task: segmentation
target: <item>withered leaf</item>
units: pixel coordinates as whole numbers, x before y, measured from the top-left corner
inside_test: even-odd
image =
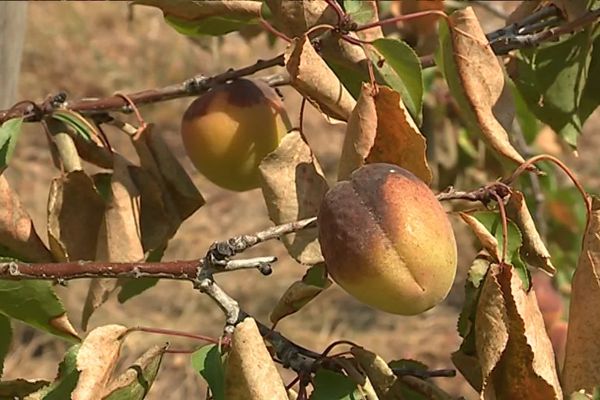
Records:
[[[523,245],[520,250],[521,256],[531,265],[540,268],[553,275],[556,271],[550,259],[550,254],[542,240],[542,239],[536,228],[534,221],[528,209],[523,195],[521,192],[514,190],[506,206],[507,216],[518,225],[523,237]]]
[[[71,172],[52,181],[49,192],[47,225],[50,248],[55,259],[61,261],[94,260],[96,254],[96,246],[99,228],[103,218],[104,210],[104,202],[95,187],[92,179],[84,172],[80,170]]]
[[[262,190],[270,218],[276,225],[316,216],[323,197],[328,189],[328,185],[318,161],[314,155],[308,144],[299,132],[295,131],[285,136],[276,150],[265,157],[260,164],[261,182]],[[303,264],[312,265],[323,261],[317,236],[317,228],[311,228],[297,233],[284,236],[282,240],[291,256]]]
[[[510,265],[493,265],[485,280],[477,310],[476,323],[476,346],[483,373],[483,388],[481,399],[510,399],[519,398],[524,392],[532,399],[562,399],[562,393],[558,378],[553,349],[545,329],[543,318],[539,309],[534,291],[525,292],[521,279]]]
[[[373,88],[368,84],[363,83],[361,87],[361,93],[348,121],[338,169],[338,180],[343,180],[348,179],[353,171],[363,165],[374,143],[378,125],[377,112],[374,99],[371,93]]]
[[[498,241],[495,236],[490,233],[483,223],[482,223],[476,218],[468,213],[460,212],[459,214],[463,221],[469,226],[476,236],[484,249],[493,257],[494,261],[499,262],[501,257],[500,256],[499,245]]]
[[[432,175],[426,161],[426,142],[405,106],[398,92],[384,86],[380,86],[377,94],[374,98],[377,117],[377,130],[373,145],[366,159],[366,163],[375,163],[382,162],[395,164],[410,171],[427,184],[431,183]]]
[[[77,355],[76,362],[77,369],[80,373],[77,385],[72,393],[71,399],[75,400],[96,400],[104,391],[110,377],[116,365],[120,352],[123,334],[127,331],[126,327],[119,325],[105,325],[97,328],[90,332],[84,340]]]
[[[600,283],[599,271],[600,265],[600,200],[596,197],[592,197],[592,213],[583,240],[582,249],[572,281],[572,290],[570,304],[566,351],[562,377],[565,393],[570,393],[583,389],[591,393],[600,381],[600,343],[597,336],[600,331]]]
[[[234,18],[245,18],[260,17],[261,2],[252,0],[233,1],[229,0],[196,1],[180,0],[135,0],[133,4],[148,5],[153,6],[161,9],[165,15],[169,15],[188,20],[196,20],[205,18],[218,16]]]
[[[285,51],[285,64],[291,79],[291,85],[319,110],[326,115],[337,120],[348,121],[356,102],[338,78],[312,46],[305,34],[304,36],[295,38]]]
[[[443,23],[440,28],[440,43],[436,61],[442,68],[449,87],[454,97],[459,104],[462,113],[471,130],[481,135],[496,153],[513,162],[520,164],[524,162],[523,158],[511,144],[507,133],[494,115],[492,109],[499,100],[504,86],[504,71],[489,45],[484,33],[472,8],[466,7],[451,14],[449,18],[449,26]]]
[[[357,347],[352,347],[350,351],[362,369],[366,374],[373,386],[378,397],[383,400],[400,400],[404,398],[401,387],[398,383],[398,379],[386,362],[377,354],[363,348]]]
[[[426,142],[404,105],[398,92],[384,86],[379,87],[379,93],[373,97],[373,87],[368,84],[363,84],[358,102],[351,115],[348,124],[340,161],[338,176],[338,180],[347,179],[353,170],[367,163],[375,163],[380,162],[396,164],[412,172],[427,184],[431,183],[432,175],[426,161]]]
[[[225,372],[225,398],[229,400],[244,400],[248,399],[259,400],[288,400],[287,394],[284,385],[259,332],[255,321],[248,317],[236,326],[233,336]]]
[[[152,347],[148,350],[139,358],[124,372],[107,386],[106,390],[103,396],[103,400],[115,400],[124,398],[131,399],[144,399],[152,385],[160,367],[161,361],[167,346],[157,346]]]
[[[29,215],[22,205],[17,195],[10,187],[5,177],[0,174],[0,252],[3,248],[9,252],[8,256],[12,255],[25,261],[36,262],[48,262],[52,261],[52,256],[36,232],[31,219]]]
[[[170,214],[171,204],[173,202],[180,221],[184,221],[203,205],[205,204],[205,200],[192,181],[188,174],[168,147],[160,133],[155,132],[151,123],[147,127],[133,142],[140,159],[141,166],[153,174],[160,184],[164,191],[163,195],[165,204]]]
[[[288,287],[275,306],[270,315],[270,320],[273,324],[277,324],[281,319],[298,311],[331,285],[331,281],[327,276],[324,262],[310,268],[302,279],[294,282]]]
[[[140,207],[140,199],[139,192],[131,178],[129,171],[129,162],[116,154],[114,160],[114,171],[111,178],[110,191],[110,198],[106,206],[104,217],[99,230],[96,257],[96,261],[125,262],[135,262],[144,260],[144,253],[141,241],[141,235],[139,223]],[[108,278],[92,279],[83,310],[82,321],[82,327],[86,329],[89,318],[95,309],[105,302],[109,295],[117,288],[117,280]]]
[[[294,1],[284,0],[265,0],[274,17],[276,27],[290,37],[299,37],[306,33],[311,27],[322,24],[328,24],[335,25],[337,22],[337,15],[333,9],[323,0],[298,0]]]

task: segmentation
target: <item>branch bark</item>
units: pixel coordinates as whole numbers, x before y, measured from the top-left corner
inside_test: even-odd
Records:
[[[262,70],[277,66],[284,66],[284,56],[281,54],[273,58],[266,60],[259,60],[252,65],[235,70],[231,69],[223,73],[210,77],[200,75],[187,80],[179,84],[172,85],[162,88],[145,90],[128,94],[127,95],[137,106],[152,103],[165,101],[184,97],[197,96],[206,92],[213,87],[231,80],[250,75]],[[83,99],[70,102],[65,101],[65,94],[60,94],[45,100],[40,104],[28,101],[19,103],[8,110],[0,111],[0,124],[11,118],[22,116],[29,122],[39,121],[57,108],[64,108],[86,114],[104,113],[112,111],[127,113],[132,111],[131,107],[123,97],[115,95],[98,99]],[[282,77],[277,75],[272,78],[272,86],[279,86],[287,81]]]

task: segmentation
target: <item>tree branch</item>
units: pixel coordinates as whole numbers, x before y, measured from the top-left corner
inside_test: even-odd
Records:
[[[213,87],[231,80],[250,75],[262,70],[276,66],[284,66],[284,56],[281,54],[273,58],[266,60],[259,60],[252,65],[235,70],[231,69],[223,73],[210,77],[200,75],[178,84],[156,89],[152,89],[126,94],[137,106],[152,103],[165,101],[184,97],[197,96],[206,92]],[[86,114],[104,113],[110,111],[128,113],[132,111],[131,107],[123,97],[117,95],[96,99],[82,99],[67,103],[64,93],[50,98],[39,104],[28,101],[18,103],[9,110],[0,111],[0,124],[11,118],[18,117],[24,117],[27,122],[39,121],[45,116],[52,113],[56,108],[64,108]],[[285,84],[286,80],[283,76],[271,76],[273,86]]]

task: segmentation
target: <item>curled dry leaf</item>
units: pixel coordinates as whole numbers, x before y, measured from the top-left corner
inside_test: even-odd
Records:
[[[483,223],[482,223],[476,218],[468,213],[460,212],[459,214],[463,221],[469,226],[476,236],[480,242],[484,250],[485,250],[493,257],[494,261],[499,262],[500,260],[499,244],[497,240],[488,230]]]
[[[139,223],[140,207],[140,199],[139,192],[132,179],[129,172],[129,163],[122,157],[115,155],[114,162],[114,169],[110,184],[110,197],[105,209],[103,220],[100,227],[96,251],[96,261],[123,262],[135,262],[144,260],[144,253],[141,241],[141,235]],[[94,310],[106,301],[108,297],[117,287],[118,281],[114,279],[92,279],[83,310],[82,321],[82,326],[85,330],[90,317]]]
[[[492,50],[479,23],[477,18],[471,7],[467,7],[451,14],[449,18],[450,26],[443,24],[440,30],[440,41],[438,59],[438,65],[441,66],[452,94],[457,101],[471,130],[480,134],[496,153],[513,162],[520,164],[524,162],[523,158],[512,145],[509,140],[508,134],[494,115],[492,109],[500,99],[504,85],[504,71]]]
[[[404,398],[401,387],[398,383],[398,379],[394,374],[386,362],[378,355],[366,349],[358,347],[352,347],[351,352],[363,371],[364,371],[372,384],[378,397],[383,400],[400,400]]]
[[[506,207],[508,217],[518,225],[523,237],[523,245],[520,250],[521,256],[531,265],[542,269],[553,275],[556,271],[550,260],[551,256],[535,226],[534,221],[527,207],[523,194],[515,190],[511,195]]]
[[[338,78],[312,46],[306,35],[295,38],[285,51],[285,64],[291,79],[291,85],[319,110],[326,115],[337,120],[347,121],[356,103],[354,99]]]
[[[20,202],[15,192],[13,192],[4,176],[0,174],[0,252],[3,246],[10,253],[7,255],[13,255],[26,261],[37,262],[47,262],[52,261],[52,256],[36,232],[31,219],[29,215]]]
[[[316,216],[323,197],[328,189],[328,185],[318,161],[314,155],[308,144],[299,132],[295,131],[285,136],[276,150],[265,157],[260,165],[262,191],[264,196],[270,219],[276,224],[282,224]],[[303,230],[297,233],[284,236],[282,240],[291,255],[302,264],[313,265],[323,261],[317,235],[317,228]]]
[[[378,125],[377,112],[375,105],[375,101],[372,95],[372,88],[369,84],[363,83],[361,89],[361,93],[348,121],[338,169],[338,180],[343,180],[348,179],[353,171],[365,164],[365,161],[374,143]]]
[[[275,19],[275,24],[278,29],[290,37],[299,37],[305,34],[311,27],[322,24],[337,25],[337,15],[333,9],[323,0],[265,0]]]
[[[104,202],[96,189],[93,181],[84,171],[74,171],[53,180],[49,191],[47,221],[48,237],[51,251],[55,259],[59,261],[94,260],[96,255],[96,246],[99,228],[103,218],[104,210]]]
[[[399,93],[387,87],[381,86],[375,98],[375,106],[377,114],[377,131],[373,145],[366,159],[366,163],[390,163],[398,165],[412,172],[427,184],[431,183],[432,175],[426,161],[426,142],[403,103]]]
[[[171,203],[173,203],[177,216],[180,221],[184,221],[203,205],[205,204],[205,200],[192,181],[190,177],[166,144],[161,134],[155,132],[151,123],[138,137],[133,139],[134,146],[140,158],[141,166],[149,171],[157,180],[161,187],[164,191],[163,195],[166,206],[171,214]]]
[[[77,369],[80,373],[76,386],[72,393],[71,399],[76,400],[96,400],[104,391],[110,377],[116,365],[120,352],[120,348],[123,340],[122,336],[127,331],[126,327],[119,325],[105,325],[97,328],[90,332],[83,342],[77,355],[76,362]]]
[[[277,324],[281,319],[298,311],[326,289],[331,286],[332,282],[327,276],[326,267],[324,263],[320,263],[310,268],[306,273],[301,280],[295,281],[284,293],[275,306],[270,315],[270,320],[273,324]]]
[[[552,345],[546,333],[543,318],[539,309],[534,291],[525,292],[521,279],[510,265],[496,265],[491,267],[486,277],[478,303],[475,323],[476,345],[478,358],[482,367],[483,381],[482,399],[492,399],[496,400],[521,398],[525,392],[530,399],[562,399],[562,393],[558,378]]]
[[[600,310],[598,306],[600,299],[600,199],[592,197],[592,213],[583,240],[583,244],[577,267],[572,280],[572,289],[569,316],[569,325],[564,365],[562,376],[565,392],[570,393],[583,389],[591,393],[600,381],[600,343],[597,338],[600,331]]]
[[[153,6],[161,9],[165,15],[173,16],[187,20],[196,20],[211,17],[216,17],[220,16],[232,18],[251,18],[260,16],[261,1],[249,0],[236,1],[226,0],[196,1],[180,0],[136,0],[132,3],[136,4]]]
[[[156,345],[149,349],[139,358],[123,373],[109,384],[103,395],[103,400],[116,400],[125,398],[129,400],[140,400],[145,398],[153,383],[159,370],[162,359],[167,346],[160,346]]]
[[[248,317],[237,325],[233,334],[230,352],[227,360],[225,376],[225,398],[229,400],[287,400],[288,398],[284,385],[259,332],[255,321]]]
[[[368,84],[363,84],[360,97],[348,123],[346,135],[340,160],[338,179],[348,179],[353,170],[367,163],[389,163],[397,165],[412,172],[427,184],[431,184],[432,174],[426,159],[426,141],[408,112],[398,92],[384,86],[379,87],[377,95],[373,96],[373,87]]]

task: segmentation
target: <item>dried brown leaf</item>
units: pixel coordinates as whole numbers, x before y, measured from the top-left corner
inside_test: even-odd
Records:
[[[48,220],[47,225],[50,248],[55,259],[61,261],[94,260],[96,253],[96,246],[99,228],[103,218],[104,210],[104,202],[95,187],[92,179],[84,171],[74,171],[53,180],[50,186],[48,204]]]
[[[255,321],[248,317],[236,326],[233,336],[225,372],[225,398],[229,400],[277,400],[288,399],[284,385],[259,332]]]
[[[432,175],[426,161],[426,142],[405,106],[399,93],[382,85],[374,99],[377,116],[377,131],[373,145],[366,159],[366,163],[392,163],[409,170],[427,184],[431,183]]]
[[[480,242],[482,246],[493,258],[495,262],[500,262],[499,244],[497,240],[487,229],[484,224],[468,213],[460,212],[459,214],[465,223],[469,226],[476,236]]]
[[[135,0],[133,4],[148,5],[158,7],[166,14],[188,20],[203,19],[203,18],[219,16],[234,18],[237,17],[260,17],[261,2],[254,0],[243,0],[239,1],[223,0],[197,1],[181,0]]]
[[[140,194],[140,224],[142,244],[145,252],[153,250],[164,246],[168,241],[176,232],[180,223],[179,216],[169,212],[167,206],[164,201],[163,191],[157,180],[147,171],[136,166],[130,166],[129,172],[134,183]],[[172,207],[170,211],[175,211]]]
[[[122,342],[122,335],[127,331],[126,327],[119,325],[105,325],[97,328],[90,332],[84,340],[78,352],[76,361],[77,369],[80,373],[77,385],[71,395],[71,399],[76,400],[96,400],[100,398],[116,365],[119,355]]]
[[[337,120],[348,121],[356,102],[338,78],[312,46],[306,35],[294,38],[292,42],[285,51],[285,64],[291,79],[291,85],[319,110],[326,115]]]
[[[348,179],[352,171],[366,163],[375,163],[380,162],[396,164],[412,172],[426,183],[431,184],[432,175],[426,161],[426,141],[406,109],[398,93],[386,87],[380,87],[377,96],[373,97],[373,88],[368,84],[363,84],[358,102],[349,120],[339,165],[338,180]]]
[[[139,223],[140,207],[140,197],[139,192],[131,178],[129,171],[130,164],[117,154],[114,159],[114,170],[111,178],[110,191],[111,195],[105,210],[104,217],[99,230],[96,257],[96,261],[125,262],[135,262],[144,260],[144,253],[141,241],[141,235]],[[117,280],[107,278],[92,280],[84,306],[82,318],[82,328],[86,329],[89,318],[95,309],[105,302],[108,297],[117,287]]]
[[[374,99],[371,93],[372,89],[370,85],[363,83],[361,89],[361,93],[348,121],[347,127],[339,163],[338,174],[338,180],[343,180],[348,179],[353,171],[363,165],[373,145],[377,131],[377,113]]]
[[[481,26],[472,8],[466,7],[451,14],[449,18],[450,28],[450,42],[442,44],[443,60],[445,74],[451,89],[459,102],[472,128],[479,132],[495,152],[512,161],[519,164],[523,163],[524,159],[511,144],[507,133],[494,115],[492,109],[500,99],[505,83],[503,69],[488,43]]]
[[[373,386],[378,397],[382,400],[399,400],[404,399],[400,385],[396,384],[398,380],[386,362],[377,354],[363,348],[357,347],[351,347],[352,354],[362,369],[366,374]]]
[[[492,265],[483,286],[477,310],[476,323],[476,344],[478,357],[482,366],[483,384],[482,399],[511,399],[520,398],[526,392],[529,399],[562,399],[562,393],[558,379],[552,345],[546,333],[543,318],[539,309],[534,291],[525,292],[521,279],[510,265]]]
[[[277,149],[265,157],[260,165],[262,189],[270,219],[276,224],[281,224],[316,216],[322,199],[328,189],[328,185],[318,161],[314,155],[308,144],[299,132],[295,131],[285,136]],[[317,236],[317,228],[312,228],[297,233],[284,236],[282,240],[291,255],[302,264],[313,265],[323,261]]]
[[[266,0],[275,20],[275,24],[278,29],[290,37],[299,37],[306,33],[311,27],[322,24],[337,25],[337,15],[333,9],[329,7],[326,1],[322,0]]]
[[[566,351],[562,377],[565,393],[571,393],[583,389],[591,393],[600,381],[600,344],[598,340],[600,329],[600,278],[600,199],[592,197],[592,213],[583,240],[583,244],[577,267],[572,280],[572,290],[570,304]]]
[[[286,290],[273,309],[270,315],[270,321],[275,324],[285,317],[295,313],[298,311],[331,285],[331,281],[328,280],[328,284],[324,287],[307,284],[301,280],[292,283]]]
[[[536,228],[534,221],[527,207],[523,194],[515,190],[511,195],[506,207],[507,213],[510,219],[516,223],[522,233],[523,243],[520,252],[525,261],[531,265],[542,269],[553,275],[556,271],[550,259],[550,254],[542,240],[542,239]]]
[[[482,389],[486,390],[492,373],[499,362],[509,340],[508,319],[502,291],[497,276],[497,265],[492,265],[483,283],[476,312],[475,325],[475,336],[476,352],[481,366],[482,378]],[[486,398],[482,393],[482,398]]]
[[[72,325],[68,318],[66,314],[62,314],[58,316],[49,320],[49,324],[56,329],[61,332],[65,333],[74,337],[75,338],[80,339],[78,334]]]
[[[48,262],[52,261],[52,256],[36,232],[31,219],[29,215],[20,202],[17,195],[10,187],[4,176],[0,174],[0,248],[4,247],[11,253],[27,261],[36,262]]]
[[[171,206],[173,202],[180,221],[184,221],[203,205],[205,204],[205,200],[194,184],[190,177],[166,144],[161,134],[155,132],[151,123],[133,142],[140,159],[141,166],[146,169],[157,179],[164,191],[163,195],[165,204],[169,211]]]

